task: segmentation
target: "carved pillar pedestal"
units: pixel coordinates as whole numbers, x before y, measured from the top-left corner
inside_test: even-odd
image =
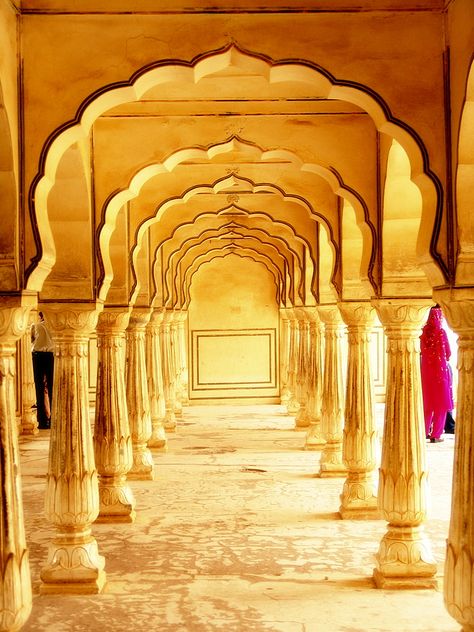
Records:
[[[295,430],[305,430],[310,426],[310,421],[307,412],[308,388],[308,383],[309,339],[309,322],[305,310],[299,307],[296,311],[298,318],[299,343],[297,357],[298,361],[296,378],[297,384],[297,397],[299,405],[299,409],[295,417]]]
[[[286,406],[290,397],[290,392],[288,379],[288,375],[290,334],[290,322],[285,309],[280,309],[280,377],[281,385],[280,387],[281,391],[280,400],[281,404]]]
[[[298,322],[294,310],[287,309],[287,313],[289,317],[290,336],[289,343],[288,374],[288,383],[289,397],[286,402],[288,414],[296,414],[299,409],[299,404],[297,398],[297,382],[298,360],[299,337]]]
[[[170,325],[173,319],[173,312],[169,311],[165,311],[163,315],[163,320],[161,329],[163,382],[165,399],[165,416],[164,427],[167,432],[176,432],[175,402],[175,379],[176,373],[174,365],[174,357]]]
[[[36,312],[31,312],[27,329],[21,338],[20,343],[21,373],[21,407],[22,411],[20,431],[22,435],[35,435],[39,433],[36,411],[33,407],[36,402],[36,395],[33,371],[31,341],[31,327]]]
[[[344,519],[380,519],[380,512],[378,508],[376,491],[377,483],[376,469],[377,449],[377,432],[375,424],[375,411],[373,383],[370,361],[370,333],[374,315],[373,307],[368,303],[340,303],[339,308],[348,329],[348,360],[345,408],[345,421],[343,435],[343,460],[349,472],[341,495],[340,515]]]
[[[98,359],[94,437],[94,448],[96,464],[99,475],[99,493],[100,509],[97,522],[133,522],[135,515],[135,502],[132,491],[126,482],[126,476],[133,463],[132,443],[129,426],[125,387],[124,367],[125,353],[125,332],[129,319],[129,310],[108,308],[100,314],[97,327],[98,345]]]
[[[147,445],[152,433],[152,429],[146,365],[145,332],[151,313],[149,308],[137,308],[132,312],[127,330],[126,395],[128,409],[130,430],[133,448],[133,464],[128,474],[128,479],[149,480],[154,480],[154,465],[151,453]]]
[[[31,582],[27,547],[25,538],[17,426],[15,414],[15,362],[16,342],[27,328],[29,307],[15,306],[8,307],[8,303],[13,301],[6,297],[2,297],[2,307],[0,311],[0,483],[1,495],[0,530],[0,558],[1,562],[0,585],[0,630],[17,632],[28,619],[32,605]]]
[[[183,406],[189,405],[189,397],[188,393],[189,383],[187,352],[187,331],[185,325],[187,318],[187,311],[181,311],[176,313],[177,325],[177,334],[179,347],[180,369],[180,382],[181,402]]]
[[[88,388],[88,352],[89,336],[95,328],[99,311],[88,304],[47,304],[42,308],[50,325],[55,347],[55,355],[49,460],[45,504],[46,516],[58,530],[58,534],[51,542],[47,561],[41,572],[40,593],[99,593],[105,584],[104,558],[99,555],[96,541],[91,532],[91,525],[98,516],[99,507],[98,477],[94,459],[93,443],[89,415]]]
[[[444,579],[444,598],[446,607],[451,616],[467,631],[474,631],[474,516],[473,512],[474,500],[474,437],[473,430],[474,406],[474,291],[469,289],[434,292],[434,298],[441,306],[449,325],[458,335],[458,381],[456,419],[456,434],[454,458],[451,516],[447,545]]]
[[[430,302],[418,300],[382,300],[373,302],[387,337],[387,351],[388,355],[385,418],[378,492],[379,505],[388,524],[387,532],[382,539],[376,559],[374,577],[377,588],[425,588],[436,587],[436,562],[433,556],[430,543],[424,532],[428,495],[427,474],[425,451],[425,433],[422,402],[419,348],[419,339]]]
[[[343,379],[341,362],[343,329],[341,317],[337,305],[325,305],[318,308],[319,316],[324,324],[325,338],[325,351],[322,405],[322,432],[327,440],[321,455],[319,477],[339,477],[346,476],[347,470],[342,458],[342,446],[344,419],[343,415],[344,407]]]
[[[163,310],[159,310],[155,309],[151,314],[151,318],[146,331],[146,360],[148,380],[148,390],[150,401],[150,409],[152,429],[152,433],[148,442],[148,447],[164,451],[167,449],[167,440],[164,425],[166,414],[162,369],[162,358],[160,336],[160,330],[163,319]]]
[[[322,450],[326,442],[322,432],[321,423],[322,390],[323,368],[323,363],[321,339],[322,335],[320,319],[317,312],[317,307],[305,308],[309,321],[309,345],[308,368],[308,386],[307,415],[310,423],[308,431],[306,435],[305,450]]]

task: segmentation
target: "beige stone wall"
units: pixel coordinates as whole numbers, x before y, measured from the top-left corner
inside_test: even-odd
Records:
[[[271,275],[262,264],[232,254],[205,264],[196,273],[192,281],[188,323],[190,360],[189,365],[190,402],[196,403],[219,399],[230,400],[244,403],[250,401],[278,401],[279,389],[278,343],[279,313],[275,298],[275,285]]]

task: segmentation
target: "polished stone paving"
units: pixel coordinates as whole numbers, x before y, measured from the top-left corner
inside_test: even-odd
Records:
[[[33,611],[23,630],[29,632],[118,632],[122,631],[207,632],[331,632],[388,631],[449,632],[461,629],[444,609],[442,590],[375,590],[372,580],[374,557],[387,524],[382,520],[362,521],[340,520],[337,514],[343,479],[317,479],[319,453],[303,450],[305,433],[294,429],[294,419],[286,414],[283,406],[187,406],[175,434],[168,435],[168,452],[154,452],[156,481],[131,481],[136,500],[137,520],[129,525],[94,524],[93,531],[106,562],[107,584],[102,594],[93,596],[39,595],[39,576],[54,529],[44,518],[43,508],[49,431],[42,431],[37,438],[20,440],[26,527],[34,594]],[[439,565],[438,575],[441,586],[450,507],[450,488],[454,439],[448,435],[444,443],[427,445],[432,503],[426,529]]]

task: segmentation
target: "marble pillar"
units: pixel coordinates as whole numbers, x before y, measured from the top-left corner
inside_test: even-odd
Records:
[[[297,363],[298,361],[296,378],[297,384],[297,397],[299,408],[295,417],[295,428],[298,430],[305,430],[309,427],[310,423],[307,411],[308,389],[309,348],[309,321],[307,318],[306,311],[302,308],[297,308],[296,312],[298,319],[298,329],[299,333],[298,338],[299,342],[298,346]]]
[[[464,631],[474,631],[474,452],[473,448],[474,392],[474,291],[470,289],[454,289],[434,293],[434,298],[440,305],[449,325],[458,336],[458,382],[456,416],[456,428],[452,490],[451,515],[447,544],[444,574],[444,599],[446,607],[451,616],[461,625]]]
[[[280,393],[281,391],[280,400],[281,404],[286,406],[290,397],[288,369],[289,363],[290,326],[290,322],[285,309],[280,309]]]
[[[378,491],[379,505],[388,524],[386,533],[382,538],[376,558],[374,579],[378,588],[398,589],[419,587],[424,588],[436,587],[436,562],[433,556],[430,543],[424,531],[429,492],[425,448],[425,438],[420,369],[420,335],[431,301],[386,299],[373,302],[387,337],[387,375],[385,417]]]
[[[342,369],[342,339],[344,334],[342,324],[342,320],[337,305],[318,306],[318,313],[324,325],[325,351],[321,419],[322,433],[326,440],[321,456],[319,477],[342,477],[347,475],[347,469],[342,458],[342,447],[344,420],[344,395]]]
[[[23,435],[35,435],[39,433],[37,419],[36,408],[33,408],[36,402],[36,394],[34,381],[32,357],[31,327],[35,319],[36,313],[31,311],[27,329],[20,339],[21,382],[21,420],[20,433]]]
[[[129,425],[125,385],[125,330],[129,321],[129,310],[121,308],[107,308],[99,316],[97,328],[98,355],[95,420],[93,441],[96,464],[99,476],[99,495],[100,509],[97,522],[133,522],[135,515],[135,502],[132,491],[126,481],[126,476],[133,464],[132,442]]]
[[[27,327],[29,307],[14,304],[10,297],[2,297],[2,306],[0,310],[0,475],[1,495],[0,530],[1,589],[0,598],[0,631],[15,632],[20,629],[29,617],[32,606],[32,594],[28,551],[25,538],[17,423],[15,413],[16,342],[24,333]]]
[[[163,319],[161,329],[163,381],[165,400],[165,416],[164,427],[167,432],[176,432],[175,402],[175,379],[176,373],[174,365],[174,355],[172,345],[172,340],[170,326],[173,317],[173,312],[166,310],[163,315]]]
[[[322,388],[323,372],[322,337],[322,331],[321,322],[315,306],[305,308],[309,322],[309,345],[308,368],[308,397],[306,409],[310,425],[307,432],[304,446],[305,450],[322,450],[326,442],[321,429]]]
[[[188,361],[187,344],[187,329],[185,324],[188,316],[187,311],[182,311],[176,312],[177,328],[177,334],[179,347],[180,369],[180,382],[181,402],[183,406],[189,405],[189,396],[188,392],[189,386]]]
[[[298,360],[298,353],[299,337],[298,322],[294,310],[292,309],[287,311],[289,318],[289,347],[288,370],[288,387],[290,395],[286,403],[288,414],[296,414],[299,409],[299,404],[297,400],[297,382]]]
[[[178,333],[179,311],[175,311],[171,313],[170,324],[170,347],[172,356],[173,356],[171,365],[174,371],[174,411],[175,417],[181,418],[183,413],[182,395],[181,386],[181,361],[180,352],[181,352]]]
[[[104,558],[99,554],[97,543],[91,532],[91,525],[98,516],[99,506],[98,475],[95,464],[91,426],[89,417],[88,366],[89,336],[94,331],[100,310],[91,304],[62,303],[58,304],[45,304],[42,308],[50,327],[55,347],[55,356],[49,458],[45,504],[46,516],[59,532],[50,544],[47,562],[41,571],[40,593],[74,593],[87,594],[101,592],[105,583]]]
[[[126,378],[126,396],[133,450],[133,464],[127,475],[128,479],[149,480],[154,480],[154,465],[151,453],[147,445],[152,433],[152,428],[146,364],[146,347],[145,343],[146,327],[151,317],[151,310],[147,308],[135,308],[131,314],[127,331]]]
[[[148,390],[150,401],[150,411],[152,428],[152,432],[147,444],[149,448],[163,450],[167,450],[167,439],[164,426],[166,412],[164,391],[162,369],[162,356],[160,334],[161,324],[163,320],[163,309],[154,309],[146,330],[146,359],[148,382]]]
[[[343,437],[343,461],[348,471],[341,496],[340,516],[344,519],[378,519],[380,515],[377,500],[377,430],[375,422],[375,402],[373,380],[370,361],[370,338],[374,315],[374,308],[368,302],[345,302],[338,305],[348,331],[348,359],[345,406],[345,417]]]

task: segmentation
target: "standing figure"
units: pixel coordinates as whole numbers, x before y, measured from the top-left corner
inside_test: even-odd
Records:
[[[32,325],[31,334],[32,348],[33,370],[36,394],[37,416],[39,429],[48,429],[50,428],[54,362],[53,343],[45,322],[43,312],[38,312],[39,321]]]
[[[450,347],[446,331],[443,329],[442,312],[439,306],[431,307],[427,322],[423,329],[421,337],[421,375],[426,436],[433,443],[441,442],[447,413],[454,408],[452,392],[452,382],[448,363],[451,353]]]

